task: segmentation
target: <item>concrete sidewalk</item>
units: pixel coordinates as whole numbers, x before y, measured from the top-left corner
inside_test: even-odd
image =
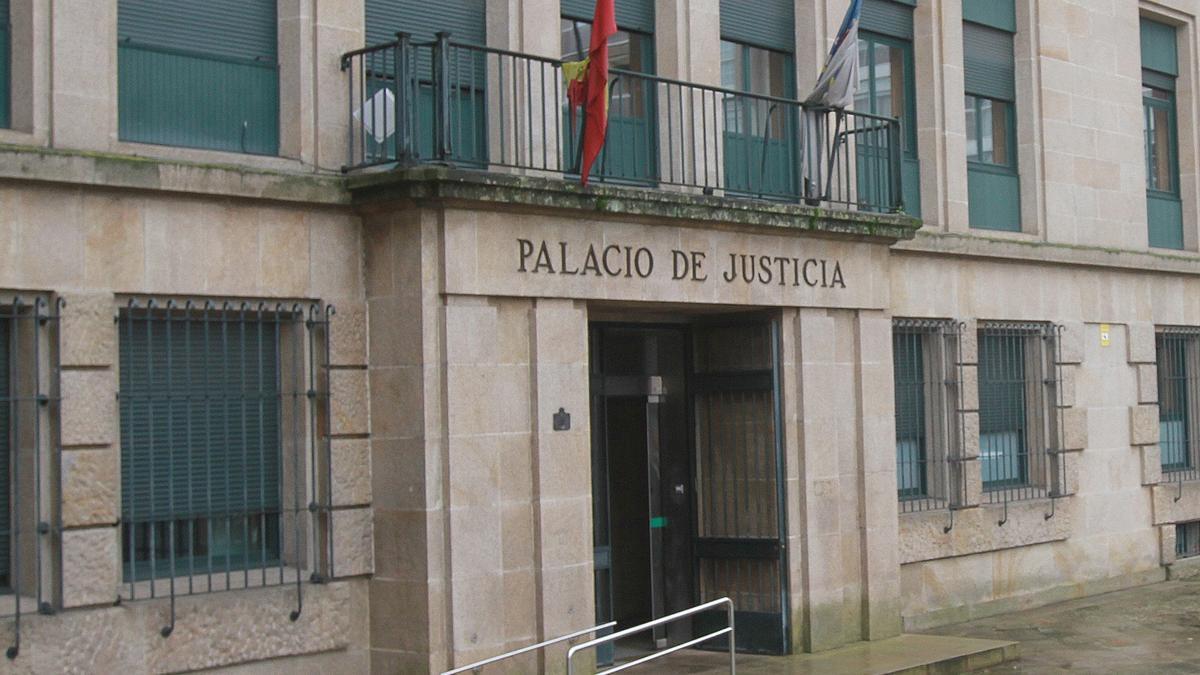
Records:
[[[1175,580],[998,616],[928,631],[939,635],[1015,641],[1019,642],[1019,659],[981,672],[994,673],[1050,673],[1069,672],[1108,673],[1200,673],[1200,580]]]
[[[1015,657],[1017,647],[1012,641],[926,635],[906,634],[892,639],[860,643],[821,653],[790,656],[766,656],[738,654],[736,660],[738,674],[825,675],[835,673],[859,673],[875,675],[902,673],[906,675],[969,672],[1000,664]],[[701,675],[728,673],[727,654],[715,652],[684,651],[667,657],[645,668],[645,672]]]

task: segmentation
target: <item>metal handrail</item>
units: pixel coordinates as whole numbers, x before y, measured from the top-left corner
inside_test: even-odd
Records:
[[[726,607],[728,625],[716,631],[663,650],[654,652],[643,657],[597,673],[597,675],[605,675],[620,672],[727,634],[730,674],[735,675],[736,671],[735,623],[733,602],[727,596],[682,611],[576,645],[569,649],[567,655],[567,675],[574,675],[575,671],[573,658],[577,653],[604,643],[611,642],[683,618],[711,610],[723,605]]]
[[[477,671],[485,666],[517,656],[538,650],[554,644],[611,627],[616,625],[615,620],[589,628],[584,629],[562,636],[531,645],[454,669],[442,673],[441,675],[455,675],[472,671]]]

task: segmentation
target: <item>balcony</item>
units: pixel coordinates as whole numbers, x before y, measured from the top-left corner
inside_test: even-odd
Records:
[[[902,213],[900,129],[896,119],[858,112],[809,107],[798,101],[679,81],[647,74],[614,69],[610,71],[609,127],[604,149],[592,169],[592,184],[661,190],[879,214]],[[462,170],[578,181],[584,112],[568,109],[560,60],[458,42],[443,32],[433,42],[418,42],[401,33],[396,41],[343,54],[341,69],[348,73],[349,130],[347,172],[437,164]]]

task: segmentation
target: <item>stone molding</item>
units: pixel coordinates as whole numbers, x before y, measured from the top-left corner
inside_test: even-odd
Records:
[[[1049,499],[1008,503],[1007,520],[1004,525],[997,524],[1004,515],[1004,505],[988,504],[949,512],[945,510],[905,513],[900,515],[900,563],[905,564],[983,553],[1064,540],[1070,537],[1072,518],[1069,502],[1057,501],[1054,517],[1046,518],[1051,506]],[[953,526],[947,533],[946,530],[952,516]]]

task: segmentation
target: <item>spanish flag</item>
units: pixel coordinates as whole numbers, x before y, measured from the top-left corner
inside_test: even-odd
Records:
[[[562,65],[568,101],[573,119],[575,107],[583,106],[585,113],[582,147],[582,159],[580,168],[581,184],[586,187],[591,166],[603,147],[607,129],[608,103],[608,38],[617,32],[615,17],[614,0],[596,0],[591,32],[588,55],[583,61],[567,62]]]

